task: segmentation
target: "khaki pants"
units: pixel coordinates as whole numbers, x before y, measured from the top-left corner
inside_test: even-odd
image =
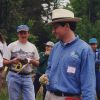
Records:
[[[53,94],[48,91],[47,92],[45,98],[45,100],[65,100],[66,97],[63,97],[57,96]]]

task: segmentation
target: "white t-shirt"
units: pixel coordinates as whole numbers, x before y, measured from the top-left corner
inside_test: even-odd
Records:
[[[8,49],[6,53],[5,52],[3,58],[7,59],[8,60],[15,58],[19,58],[19,57],[23,59],[26,58],[32,59],[39,60],[39,55],[37,49],[34,44],[33,44],[29,42],[28,42],[24,44],[20,43],[22,42],[16,41],[8,45]],[[23,72],[31,72],[32,70],[32,64],[29,64],[28,66],[24,68]],[[14,70],[17,70],[13,68],[15,67],[12,65],[9,67]]]
[[[3,55],[6,51],[7,47],[6,43],[4,43],[0,42],[0,67],[3,67]]]

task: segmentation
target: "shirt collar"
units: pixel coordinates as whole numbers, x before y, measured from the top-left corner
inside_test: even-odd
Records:
[[[70,45],[77,41],[79,38],[78,34],[77,36],[73,37],[70,41],[65,43],[62,41],[60,41],[61,45],[65,46]]]
[[[63,44],[65,45],[69,44],[73,41],[74,41],[76,37],[74,36],[76,35],[74,35],[71,40]]]

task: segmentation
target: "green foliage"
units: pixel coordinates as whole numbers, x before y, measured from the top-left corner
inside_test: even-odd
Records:
[[[80,37],[84,39],[84,40],[88,42],[89,38],[94,37],[96,37],[98,40],[100,44],[100,27],[99,29],[100,23],[100,0],[70,0],[70,2],[69,6],[65,7],[67,8],[71,7],[70,8],[73,12],[74,10],[75,16],[81,17],[83,19],[78,23],[76,33],[79,34]]]
[[[38,41],[38,37],[33,35],[34,34],[30,34],[29,41],[32,43],[34,43]]]
[[[32,42],[33,42],[38,46],[40,50],[43,50],[43,44],[48,41],[51,40],[55,42],[56,42],[56,40],[51,33],[51,27],[47,26],[46,24],[50,19],[51,14],[51,10],[59,7],[61,5],[59,4],[61,0],[23,0],[0,0],[0,32],[1,32],[6,35],[8,44],[11,42],[16,40],[17,38],[16,31],[16,27],[21,24],[27,24],[30,28],[30,33],[33,35],[31,35],[29,40]],[[94,36],[97,37],[97,38],[100,44],[100,27],[99,29],[100,21],[100,0],[70,0],[70,4],[69,2],[64,8],[74,11],[75,15],[82,18],[81,22],[79,22],[77,28],[76,33],[79,34],[80,37],[87,41],[88,41],[88,39]]]
[[[54,6],[56,9],[57,3],[57,1],[53,0],[36,0],[38,1],[34,0],[0,0],[0,16],[1,14],[0,19],[0,32],[1,32],[6,35],[7,39],[7,44],[9,44],[11,42],[16,40],[17,38],[16,31],[16,27],[21,24],[26,24],[30,27],[30,31],[31,35],[29,40],[32,42],[33,42],[38,46],[40,47],[38,48],[42,50],[42,44],[43,44],[48,41],[51,40],[51,34],[50,36],[51,31],[49,30],[48,26],[45,25],[48,21],[50,18],[51,13],[50,13]],[[45,17],[45,21],[44,19]]]

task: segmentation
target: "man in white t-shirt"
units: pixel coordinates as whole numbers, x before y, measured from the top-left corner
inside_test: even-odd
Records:
[[[9,99],[12,100],[18,100],[20,93],[21,92],[22,92],[23,98],[23,100],[35,100],[34,89],[33,83],[32,80],[31,75],[30,75],[32,71],[32,67],[40,65],[39,64],[39,57],[38,52],[36,48],[32,43],[28,42],[28,39],[29,35],[30,35],[28,31],[29,31],[29,27],[26,25],[20,25],[20,27],[19,25],[17,29],[18,37],[19,39],[16,41],[8,45],[8,49],[6,53],[4,55],[4,64],[9,66],[9,71],[7,77],[8,89],[9,95]]]

